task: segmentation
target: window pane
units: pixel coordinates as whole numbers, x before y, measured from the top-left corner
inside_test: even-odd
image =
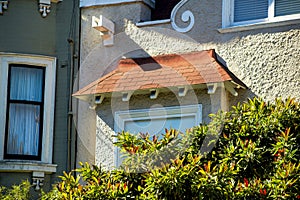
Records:
[[[147,132],[152,135],[160,134],[165,132],[165,128],[169,129],[172,128],[179,130],[185,133],[186,129],[191,128],[196,125],[195,124],[195,117],[193,116],[185,116],[181,117],[174,117],[166,118],[150,119],[139,120],[129,121],[125,122],[125,126],[124,124],[125,131],[128,131],[134,134],[143,133],[147,133]]]
[[[40,123],[40,106],[24,104],[15,104],[11,103],[9,107],[9,118],[8,127],[7,150],[7,154],[25,155],[38,156],[39,137]]]
[[[36,101],[40,102],[42,101],[43,81],[43,69],[24,67],[16,67],[12,66],[11,68],[10,85],[10,99],[13,100],[19,100]]]
[[[275,0],[275,16],[280,16],[294,14],[300,13],[300,0]]]
[[[248,21],[249,20],[263,19],[268,17],[268,0],[235,0],[234,3],[234,22]]]
[[[157,20],[170,19],[171,13],[173,9],[180,1],[181,0],[156,0],[155,3],[155,9],[152,10],[151,15],[151,20]]]

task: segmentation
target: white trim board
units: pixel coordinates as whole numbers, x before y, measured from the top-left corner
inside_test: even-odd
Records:
[[[52,57],[36,55],[17,54],[9,53],[0,53],[0,94],[3,96],[0,99],[0,116],[3,116],[2,121],[0,121],[0,161],[2,162],[2,166],[5,164],[4,155],[5,129],[7,100],[7,95],[8,73],[9,64],[23,64],[28,65],[45,67],[46,69],[44,96],[43,131],[42,142],[42,152],[40,161],[33,161],[31,162],[38,163],[45,163],[50,164],[52,163],[53,141],[54,110],[55,98],[56,67],[56,58]],[[7,165],[13,165],[14,162],[11,162]],[[27,161],[25,162],[30,163],[31,161]]]

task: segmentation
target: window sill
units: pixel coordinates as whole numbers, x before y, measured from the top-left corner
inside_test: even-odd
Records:
[[[55,173],[57,165],[55,164],[44,163],[35,161],[0,161],[0,172],[43,172],[48,174],[51,173]]]
[[[300,23],[300,19],[296,19],[292,20],[279,21],[269,22],[265,22],[254,24],[250,24],[244,25],[234,26],[223,28],[218,29],[219,32],[222,33],[226,33],[235,32],[251,30],[262,28],[270,28],[282,26],[287,25],[297,24]]]
[[[163,20],[157,20],[153,21],[141,22],[136,23],[136,26],[139,27],[153,26],[154,25],[167,24],[171,22],[171,20],[169,19],[165,19]]]

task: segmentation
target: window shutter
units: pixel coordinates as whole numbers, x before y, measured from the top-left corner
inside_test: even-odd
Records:
[[[295,14],[300,13],[300,0],[275,0],[275,16],[279,16]]]
[[[239,22],[253,20],[267,18],[268,16],[268,0],[235,0],[234,3],[234,22]],[[288,1],[290,0],[285,0]]]

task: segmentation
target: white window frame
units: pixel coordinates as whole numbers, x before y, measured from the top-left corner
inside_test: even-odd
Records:
[[[159,108],[143,109],[133,110],[119,111],[115,112],[114,119],[115,121],[114,126],[114,130],[116,133],[120,132],[124,130],[125,123],[128,121],[132,121],[150,119],[168,118],[183,117],[193,117],[195,118],[195,122],[194,126],[196,126],[202,123],[202,104],[197,104],[195,105],[175,106]],[[116,148],[115,151],[116,158],[115,163],[116,161],[115,166],[119,166],[120,164],[120,153],[118,148]]]
[[[222,9],[222,29],[219,29],[219,32],[229,32],[246,30],[258,28],[271,27],[286,25],[294,24],[299,23],[300,18],[300,14],[296,14],[281,16],[275,17],[275,0],[269,0],[268,17],[269,18],[253,20],[238,22],[234,22],[234,0],[223,0]]]
[[[0,116],[3,117],[0,123],[0,171],[41,171],[51,173],[56,172],[56,165],[52,164],[53,140],[54,111],[55,101],[55,92],[56,70],[56,58],[52,57],[35,55],[18,54],[8,53],[0,53],[0,92],[1,96],[0,101]],[[45,67],[44,109],[43,118],[43,128],[41,161],[30,160],[26,160],[4,159],[5,126],[6,119],[8,83],[8,73],[10,64],[22,64],[30,66],[36,66]]]

